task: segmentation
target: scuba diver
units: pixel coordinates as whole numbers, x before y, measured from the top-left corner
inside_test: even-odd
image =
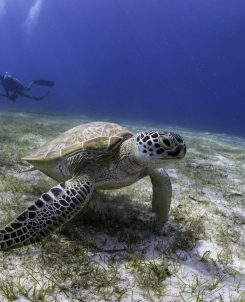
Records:
[[[0,96],[3,96],[14,102],[15,102],[18,96],[22,96],[28,98],[33,99],[37,101],[41,100],[47,96],[48,92],[45,95],[41,96],[33,96],[25,93],[25,91],[30,91],[33,85],[34,84],[42,86],[46,86],[50,87],[54,86],[54,82],[53,81],[45,80],[33,80],[27,85],[25,85],[20,81],[16,78],[11,75],[7,72],[3,75],[0,75],[0,82],[4,89],[6,93],[7,94],[0,94]]]

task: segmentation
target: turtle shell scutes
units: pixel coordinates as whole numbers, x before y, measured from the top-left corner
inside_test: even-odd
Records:
[[[123,141],[131,137],[133,134],[126,129],[119,125],[114,123],[98,122],[92,122],[90,123],[82,124],[71,129],[61,134],[54,139],[40,147],[39,149],[28,156],[27,156],[22,159],[29,161],[36,160],[41,161],[45,161],[57,159],[64,156],[81,151],[91,151],[101,153],[105,153],[112,150],[116,149]]]

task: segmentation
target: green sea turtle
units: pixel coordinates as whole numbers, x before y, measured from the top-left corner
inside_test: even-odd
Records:
[[[94,189],[114,189],[127,186],[146,176],[150,176],[153,187],[152,209],[160,223],[167,221],[172,191],[169,177],[163,168],[168,160],[182,159],[186,152],[186,146],[180,135],[165,131],[149,131],[133,134],[118,124],[105,122],[92,122],[77,126],[61,134],[56,138],[45,144],[29,156],[22,158],[34,167],[59,182],[57,186],[53,187],[6,226],[0,230],[0,251],[37,242],[71,219],[80,211],[91,198]]]

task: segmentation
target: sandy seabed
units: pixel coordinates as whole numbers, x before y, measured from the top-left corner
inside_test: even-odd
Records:
[[[173,188],[173,196],[169,221],[159,230],[154,224],[154,217],[150,211],[152,190],[150,181],[147,177],[129,187],[112,191],[95,192],[91,202],[83,212],[57,232],[39,244],[6,252],[0,252],[0,301],[165,301],[206,301],[245,301],[245,139],[221,134],[207,133],[164,125],[155,125],[151,123],[110,120],[126,126],[133,132],[163,128],[179,133],[185,138],[188,148],[186,158],[179,162],[174,162],[165,169],[171,177]],[[3,226],[55,184],[53,180],[37,171],[22,173],[23,167],[20,159],[60,133],[76,125],[97,119],[96,117],[52,116],[41,114],[1,111],[0,116],[0,225]]]

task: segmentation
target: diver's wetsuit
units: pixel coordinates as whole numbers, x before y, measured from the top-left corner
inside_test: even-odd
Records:
[[[6,95],[0,94],[1,96],[5,96],[6,97],[12,101],[15,102],[18,96],[18,95],[26,97],[32,99],[37,100],[41,100],[45,97],[46,97],[48,93],[47,92],[44,96],[40,96],[40,97],[28,95],[23,92],[28,91],[32,88],[33,83],[34,84],[45,86],[52,86],[55,84],[51,81],[43,80],[34,80],[32,81],[26,86],[20,81],[18,79],[7,73],[4,75],[0,75],[0,80],[3,87],[5,89]],[[10,92],[14,92],[11,95]]]

